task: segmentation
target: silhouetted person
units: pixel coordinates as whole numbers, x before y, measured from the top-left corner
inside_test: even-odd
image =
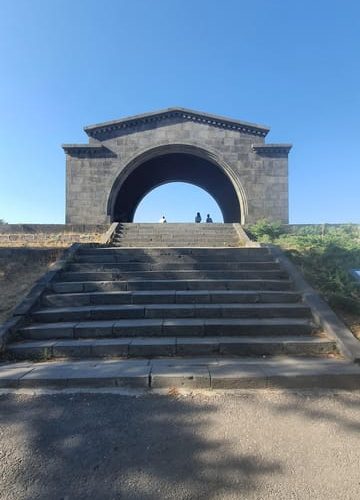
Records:
[[[167,223],[165,216],[163,215],[159,221],[159,223]]]
[[[211,217],[210,218],[210,214],[207,214],[206,223],[213,223],[213,221]]]
[[[195,218],[195,223],[201,223],[202,218],[201,217],[200,213],[198,211],[197,214]]]

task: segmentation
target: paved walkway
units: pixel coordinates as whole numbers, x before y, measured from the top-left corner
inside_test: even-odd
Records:
[[[176,396],[146,395],[131,396],[97,393],[92,394],[0,395],[0,496],[1,500],[96,499],[177,499],[327,499],[360,499],[360,393],[288,392],[259,391],[219,394],[206,392]]]
[[[356,390],[360,388],[360,366],[345,360],[321,358],[285,357],[254,358],[217,356],[203,357],[146,359],[90,359],[86,361],[63,360],[59,361],[7,363],[0,364],[0,388],[76,388],[117,387],[158,389],[162,388],[213,389],[291,388],[296,389],[329,389]],[[144,346],[148,340],[143,339]]]

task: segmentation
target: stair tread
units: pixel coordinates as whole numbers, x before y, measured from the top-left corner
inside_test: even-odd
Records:
[[[231,296],[234,295],[252,295],[256,296],[260,294],[271,295],[282,295],[284,294],[292,296],[296,296],[300,295],[300,292],[294,291],[271,291],[259,289],[260,290],[222,290],[210,289],[208,290],[186,290],[182,291],[176,290],[157,290],[141,291],[143,290],[135,291],[110,291],[88,292],[84,292],[74,293],[72,292],[60,294],[53,293],[45,295],[48,297],[57,296],[66,296],[70,295],[79,296],[99,296],[134,295],[138,296],[155,295],[166,295],[170,296],[178,294],[191,296],[194,295],[209,295],[214,294],[219,295],[219,294]]]
[[[82,271],[62,271],[60,279],[66,282],[89,281],[119,281],[128,282],[151,281],[162,282],[175,280],[180,282],[187,281],[198,281],[216,279],[225,281],[246,280],[266,280],[273,279],[283,281],[287,281],[289,278],[286,272],[281,270],[235,270],[219,271],[197,270],[187,271],[182,270],[174,271],[118,271],[114,270],[100,271],[91,271],[86,270]]]
[[[228,267],[239,266],[246,268],[248,266],[257,266],[261,268],[261,266],[268,266],[270,265],[280,269],[280,264],[277,262],[272,260],[264,261],[225,261],[227,262],[219,261],[208,261],[204,262],[198,261],[176,262],[162,263],[161,261],[155,262],[116,262],[110,260],[108,261],[94,262],[88,261],[90,262],[83,261],[79,262],[75,261],[70,264],[81,267],[90,266],[98,267],[103,266],[112,266],[115,268],[123,266],[124,267],[132,265],[155,267],[157,269],[150,269],[148,270],[165,271],[171,271],[171,269],[161,269],[161,266],[169,266],[174,265],[178,266],[195,265],[204,268],[198,270],[207,270],[205,266],[219,266],[219,270],[222,270],[220,266],[225,265]],[[176,271],[179,269],[174,269],[172,270]]]
[[[110,311],[133,310],[154,309],[176,309],[180,310],[193,309],[215,309],[219,308],[238,309],[275,309],[279,308],[290,309],[309,309],[309,307],[303,303],[223,303],[219,304],[215,303],[209,304],[143,304],[95,305],[82,306],[64,307],[52,307],[37,310],[32,313],[34,314],[61,313],[81,311],[104,310]]]
[[[110,360],[56,361],[37,363],[5,363],[0,366],[0,386],[5,387],[57,387],[57,388],[86,386],[91,387],[111,387],[124,386],[134,388],[143,388],[198,387],[220,389],[261,387],[324,388],[338,388],[355,389],[359,387],[360,377],[360,367],[348,361],[311,358],[282,357],[278,356],[259,360],[255,358],[227,358],[219,359],[215,357],[208,358],[194,357],[190,359],[186,358],[151,359],[133,360],[124,359]]]
[[[287,336],[276,337],[278,336],[268,337],[263,336],[255,337],[248,336],[230,337],[225,336],[193,337],[119,337],[94,339],[94,338],[69,339],[33,340],[21,340],[8,344],[8,349],[16,349],[22,347],[38,347],[54,345],[84,345],[88,344],[105,345],[115,345],[127,343],[145,343],[149,344],[168,343],[195,343],[204,344],[216,342],[223,343],[255,344],[290,343],[300,344],[304,343],[317,344],[321,344],[336,343],[333,339],[310,335],[306,336],[299,336],[295,337]]]
[[[281,283],[288,282],[292,283],[290,279],[264,279],[260,278],[244,279],[221,279],[191,278],[189,279],[162,279],[144,280],[140,279],[128,280],[98,280],[98,282],[107,283],[119,282],[120,283],[128,283],[126,282],[137,283],[142,282],[159,284],[168,283],[178,283],[197,282],[216,283],[231,282],[229,283],[238,282],[251,282],[255,283],[272,282]],[[60,281],[55,282],[54,284],[78,284],[84,283],[97,282],[97,280],[93,280],[89,281],[85,280],[73,281]]]
[[[136,364],[144,365],[173,366],[179,365],[186,366],[217,365],[221,366],[230,365],[234,366],[249,365],[253,365],[261,367],[265,365],[283,368],[306,368],[306,366],[313,368],[322,367],[333,367],[336,371],[347,370],[360,374],[360,366],[350,361],[343,359],[315,359],[311,357],[276,356],[268,359],[258,359],[251,357],[235,358],[231,356],[219,358],[211,357],[209,358],[192,356],[194,357],[174,358],[166,358],[136,361],[137,360],[117,360],[111,361],[95,360],[91,359],[78,362],[66,362],[58,361],[54,362],[32,363],[12,363],[6,362],[0,364],[0,373],[17,368],[42,367],[58,367],[68,365],[74,365],[75,370],[87,365],[93,367],[100,365],[124,364],[136,366]]]
[[[209,319],[199,318],[168,318],[164,319],[142,318],[141,319],[136,318],[132,319],[104,320],[95,320],[49,323],[33,323],[24,327],[19,331],[39,329],[59,329],[66,326],[73,327],[86,324],[87,326],[92,324],[96,327],[103,325],[107,325],[116,324],[120,326],[123,325],[143,325],[143,326],[162,323],[163,322],[174,324],[187,325],[203,323],[218,325],[226,324],[243,325],[300,325],[307,324],[310,322],[308,318],[304,319],[300,318],[243,318],[213,318]]]
[[[212,252],[212,253],[223,252],[235,252],[241,254],[259,254],[270,255],[268,248],[264,247],[245,247],[233,248],[227,249],[223,247],[208,247]],[[127,248],[125,247],[121,249],[115,248],[111,246],[98,246],[90,248],[79,248],[79,255],[89,255],[93,253],[109,253],[113,252],[119,254]],[[192,250],[197,250],[199,249],[202,253],[207,247],[185,247],[179,246],[177,247],[172,247],[168,253],[174,253],[174,251],[179,251],[184,250],[185,254],[193,253]],[[156,249],[155,247],[149,250],[145,245],[136,249],[142,253],[153,253]],[[164,247],[160,247],[161,250],[164,251]],[[132,251],[135,249],[131,248],[129,249]]]
[[[265,291],[271,291],[275,290],[282,291],[293,289],[293,282],[289,279],[248,279],[189,279],[146,280],[142,279],[132,280],[107,280],[109,279],[97,280],[61,281],[52,283],[50,287],[53,291],[61,293],[70,291],[75,292],[82,292],[87,291],[92,292],[102,290],[139,291],[141,290],[146,291],[155,290],[159,291],[168,290],[206,290],[210,289],[229,290],[240,290],[245,291],[262,289]]]

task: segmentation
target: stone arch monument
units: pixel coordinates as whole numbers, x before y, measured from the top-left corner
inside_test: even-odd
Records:
[[[224,222],[252,223],[263,217],[288,223],[288,155],[291,144],[265,144],[265,137],[269,131],[268,127],[181,108],[170,108],[164,110],[84,127],[89,139],[89,144],[66,144],[62,146],[66,154],[66,223],[79,224],[99,224],[109,222],[132,222],[137,206],[150,191],[161,184],[176,181],[192,183],[206,190],[217,202],[223,214]]]

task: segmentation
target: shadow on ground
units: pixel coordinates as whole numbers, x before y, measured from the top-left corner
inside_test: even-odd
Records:
[[[345,412],[339,413],[339,408],[350,410],[358,411],[360,416],[360,397],[357,397],[357,393],[352,394],[344,392],[334,393],[332,397],[338,405],[327,407],[320,406],[321,399],[328,398],[328,393],[319,394],[315,390],[314,393],[308,392],[306,397],[299,399],[296,393],[289,392],[285,403],[281,402],[273,405],[273,410],[281,417],[285,417],[290,414],[294,414],[305,419],[319,424],[323,422],[333,425],[339,429],[340,431],[354,433],[358,436],[360,435],[360,420],[351,413]]]
[[[3,434],[6,427],[7,439],[6,451],[2,459],[3,489],[5,499],[61,499],[87,498],[98,499],[111,498],[148,499],[223,498],[225,494],[233,494],[236,499],[240,492],[245,495],[256,490],[264,475],[281,475],[282,469],[280,461],[264,459],[256,453],[235,453],[228,447],[226,435],[220,433],[222,440],[211,436],[212,421],[218,409],[213,406],[210,399],[198,402],[192,398],[150,397],[122,397],[114,395],[91,395],[13,396],[7,395],[0,398],[1,411],[0,426]]]
[[[169,499],[240,499],[337,498],[358,499],[360,494],[358,475],[358,451],[360,444],[360,395],[356,393],[250,391],[236,394],[206,393],[176,397],[154,395],[134,397],[109,394],[5,395],[0,396],[0,435],[2,440],[0,467],[3,500],[40,499]]]

